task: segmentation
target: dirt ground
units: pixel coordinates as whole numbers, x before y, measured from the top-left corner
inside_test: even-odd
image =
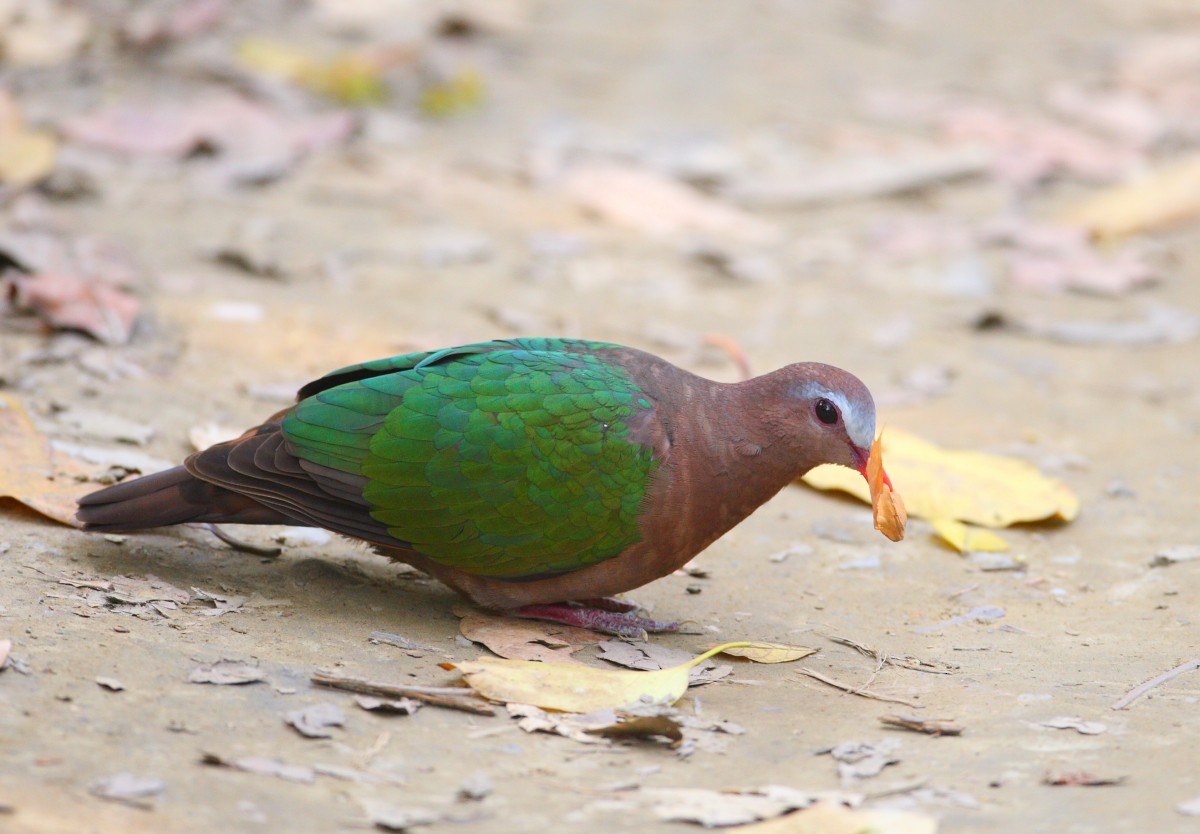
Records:
[[[757,373],[800,359],[828,361],[861,375],[880,401],[880,422],[953,447],[1014,454],[1071,486],[1083,506],[1077,521],[1004,530],[1015,564],[957,555],[916,518],[902,544],[882,539],[863,504],[793,486],[697,558],[707,576],[671,575],[631,595],[658,616],[695,621],[697,633],[653,636],[653,642],[696,654],[721,638],[805,643],[821,650],[800,664],[915,707],[848,695],[797,673],[797,664],[736,664],[729,678],[689,691],[680,710],[739,723],[745,734],[706,733],[688,756],[655,741],[594,745],[520,730],[513,720],[427,707],[410,716],[378,716],[308,682],[316,669],[395,682],[449,686],[458,676],[438,666],[488,654],[460,637],[451,591],[337,538],[289,537],[275,560],[235,551],[202,530],[182,528],[106,539],[48,521],[7,501],[0,505],[0,632],[15,659],[0,674],[0,831],[366,831],[378,806],[431,810],[430,831],[684,831],[692,824],[657,818],[652,789],[784,787],[865,794],[867,807],[909,809],[937,819],[941,831],[1185,832],[1198,823],[1177,807],[1200,798],[1195,742],[1200,673],[1181,674],[1118,712],[1110,706],[1133,687],[1197,656],[1200,560],[1151,567],[1155,553],[1199,543],[1193,474],[1200,463],[1200,344],[1193,333],[1149,344],[1120,344],[1106,327],[1161,311],[1200,315],[1195,224],[1153,229],[1133,240],[1158,280],[1105,293],[1034,289],[1013,280],[1006,251],[953,237],[1001,216],[1042,219],[1128,175],[1075,176],[1067,165],[1032,178],[976,170],[896,194],[836,195],[794,205],[737,204],[734,186],[761,172],[832,170],[852,156],[896,161],[911,147],[949,151],[920,108],[981,103],[1015,117],[1070,123],[1046,102],[1055,85],[1108,86],[1125,51],[1157,35],[1197,36],[1200,15],[1186,2],[855,0],[821,2],[511,2],[470,6],[432,36],[437,17],[401,2],[357,35],[342,35],[307,3],[234,4],[212,30],[144,55],[112,45],[49,67],[4,70],[29,118],[51,124],[122,100],[193,102],[203,88],[238,86],[211,63],[245,37],[265,34],[321,53],[395,41],[419,45],[422,57],[389,71],[413,83],[469,65],[484,79],[483,103],[437,119],[404,87],[366,114],[357,136],[315,152],[262,185],[214,183],[221,155],[149,160],[76,147],[68,162],[92,180],[89,196],[8,194],[5,226],[49,212],[57,228],[119,240],[141,261],[139,325],[126,345],[44,330],[14,312],[0,330],[0,377],[52,439],[177,462],[192,449],[187,432],[201,423],[243,429],[283,406],[281,394],[342,363],[514,334],[583,336],[644,347],[704,375],[733,381],[739,370],[705,335],[735,339]],[[697,255],[686,235],[598,216],[554,183],[580,159],[613,160],[688,181],[761,226],[720,226],[716,254]],[[245,598],[240,608],[217,617],[202,600],[160,610],[100,603],[62,580],[102,581],[151,575],[177,588]],[[827,747],[886,739],[897,762],[875,776],[842,783]],[[283,715],[318,702],[342,706],[346,724],[326,740],[300,737]],[[267,680],[237,687],[190,684],[192,669],[224,658],[259,666]],[[1036,327],[976,329],[985,312],[1009,322],[1091,322],[1101,337],[1068,343],[1041,337]],[[200,763],[203,755],[268,758],[313,771],[299,781]],[[96,781],[124,772],[166,783],[150,797],[122,802],[97,797]],[[1135,169],[1186,157],[1197,136],[1183,132],[1133,147]],[[72,409],[117,416],[155,430],[142,446],[115,442],[122,433],[66,420]],[[882,666],[827,635],[954,667],[949,675]],[[956,720],[963,735],[938,738],[881,726],[879,716],[900,713]],[[952,242],[897,254],[897,222],[920,216]],[[278,84],[251,92],[274,104],[316,111],[336,106]],[[121,19],[121,4],[82,4],[97,40]],[[272,267],[259,276],[210,256],[222,244]],[[1045,785],[1046,774],[1123,779],[1108,786]],[[1064,715],[1104,725],[1092,734],[1042,725]],[[409,651],[367,640],[376,630],[427,646]],[[266,546],[281,530],[240,528],[229,532]],[[1000,619],[948,621],[985,605],[1003,609]]]

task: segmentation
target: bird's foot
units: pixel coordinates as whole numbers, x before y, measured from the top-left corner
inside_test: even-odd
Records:
[[[563,603],[524,606],[511,613],[517,617],[555,622],[621,637],[645,640],[648,633],[674,632],[680,629],[680,623],[650,620],[636,615],[636,605],[610,598],[585,600],[585,604]]]

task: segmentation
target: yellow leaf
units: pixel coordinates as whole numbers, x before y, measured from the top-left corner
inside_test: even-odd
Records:
[[[18,133],[0,136],[0,182],[17,187],[21,187],[34,184],[47,176],[54,170],[57,158],[57,141],[51,134],[41,131],[23,131]]]
[[[932,520],[952,519],[989,527],[1003,527],[1020,522],[1058,518],[1069,522],[1078,515],[1079,501],[1063,482],[1044,476],[1032,465],[1020,460],[986,453],[944,449],[906,432],[890,428],[881,445],[888,458],[889,475],[897,489],[905,494],[909,515]],[[871,500],[868,486],[859,474],[843,467],[823,466],[810,471],[802,480],[815,488],[844,490],[867,502]]]
[[[263,74],[290,81],[299,81],[308,73],[313,72],[318,65],[317,61],[300,48],[269,39],[257,37],[250,37],[241,41],[236,48],[236,60],[244,67]]]
[[[807,647],[773,643],[752,643],[723,649],[722,653],[733,656],[742,657],[753,662],[764,663],[777,663],[790,662],[814,654],[817,650],[813,648]]]
[[[456,664],[466,683],[483,697],[497,702],[528,704],[551,710],[585,713],[607,708],[617,709],[644,703],[674,704],[687,690],[689,670],[716,654],[732,649],[763,645],[744,642],[736,642],[715,647],[687,662],[667,669],[648,671],[604,669],[573,664],[487,658]]]
[[[1131,183],[1110,188],[1082,200],[1064,211],[1059,219],[1069,224],[1083,227],[1098,238],[1117,238],[1157,229],[1200,214],[1200,157],[1194,156],[1183,161],[1164,166]]]
[[[434,84],[426,88],[421,98],[420,107],[428,116],[447,117],[476,109],[482,104],[485,93],[485,84],[483,76],[473,69],[463,69],[446,81]]]
[[[764,822],[737,827],[738,834],[936,834],[939,822],[933,817],[922,813],[902,810],[850,808],[834,803],[822,801],[804,809]]]
[[[313,92],[350,104],[378,103],[386,99],[386,85],[383,79],[384,65],[392,58],[378,57],[362,52],[346,52],[328,60],[316,57],[299,47],[265,38],[249,37],[238,43],[236,54],[238,62],[248,69],[297,84]]]
[[[931,520],[931,524],[940,537],[960,552],[1003,552],[1009,549],[1008,543],[1002,537],[983,529],[968,526],[958,521],[943,518]]]
[[[94,484],[82,483],[70,474],[55,472],[73,463],[78,471],[78,463],[69,459],[56,461],[48,440],[36,428],[21,402],[12,396],[0,395],[0,497],[12,498],[43,515],[65,524],[78,526],[74,518],[77,498],[96,488]]]

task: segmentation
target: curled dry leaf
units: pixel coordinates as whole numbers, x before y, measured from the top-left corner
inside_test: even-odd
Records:
[[[549,662],[577,662],[570,656],[588,645],[604,641],[604,637],[586,629],[566,625],[513,618],[470,609],[465,606],[456,606],[455,612],[461,616],[460,631],[467,639],[482,644],[501,657],[512,659]]]
[[[908,497],[908,510],[912,515],[936,522],[947,519],[992,527],[1003,527],[1020,522],[1053,519],[1072,521],[1079,512],[1079,501],[1072,491],[1060,481],[1046,477],[1030,464],[1014,458],[972,451],[946,450],[906,432],[890,428],[886,438],[881,438],[883,450],[887,453],[892,477]],[[869,486],[851,470],[836,466],[821,466],[804,475],[803,482],[818,489],[838,489],[848,492],[865,501],[871,501]]]
[[[0,497],[9,497],[45,516],[61,523],[75,526],[76,499],[95,488],[92,484],[83,483],[70,476],[57,473],[69,462],[76,473],[82,468],[78,463],[65,458],[57,460],[46,437],[38,431],[22,403],[16,398],[0,394]]]
[[[188,682],[222,685],[231,685],[252,683],[266,680],[267,676],[265,671],[257,667],[236,661],[223,660],[213,664],[203,664],[194,669],[189,675]]]
[[[15,310],[36,315],[52,328],[81,331],[106,344],[123,344],[129,341],[140,309],[140,301],[126,290],[100,281],[63,273],[42,272],[34,274],[13,274],[6,278],[8,301]]]
[[[776,663],[791,662],[816,653],[816,649],[807,647],[773,643],[755,643],[743,646],[726,648],[721,653],[733,656],[742,657],[754,662],[763,663]]]
[[[893,542],[903,540],[907,519],[907,513],[903,500],[893,489],[889,479],[883,468],[881,438],[877,438],[872,444],[866,470],[868,487],[872,501],[875,527]]]
[[[503,703],[531,704],[542,708],[566,712],[586,713],[607,708],[616,709],[646,703],[674,704],[688,688],[690,669],[720,652],[741,647],[752,647],[759,644],[739,642],[718,646],[680,665],[656,671],[642,671],[603,669],[573,664],[548,664],[526,661],[488,658],[456,664],[468,686],[487,699]]]
[[[698,234],[715,239],[757,244],[769,242],[779,235],[778,228],[733,206],[706,195],[689,186],[647,169],[614,163],[590,163],[572,168],[562,179],[560,186],[567,199],[613,224],[634,230],[653,238],[672,238],[687,234]]]
[[[338,705],[328,703],[320,703],[287,712],[284,720],[302,735],[309,738],[330,738],[333,734],[330,728],[345,726],[345,715]]]

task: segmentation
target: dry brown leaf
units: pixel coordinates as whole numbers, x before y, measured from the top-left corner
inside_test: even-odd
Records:
[[[767,243],[779,235],[776,227],[737,208],[705,195],[691,187],[647,169],[613,163],[591,163],[573,168],[566,173],[560,185],[562,191],[569,199],[608,222],[640,232],[652,238],[673,238],[689,234],[748,243]]]
[[[0,497],[11,498],[53,520],[78,527],[75,517],[77,499],[94,489],[94,485],[81,482],[69,475],[59,474],[65,461],[79,472],[83,465],[64,456],[60,459],[52,451],[48,439],[37,430],[22,403],[12,396],[0,394]]]
[[[8,298],[16,310],[36,314],[53,328],[82,331],[107,344],[124,344],[130,339],[140,308],[139,300],[124,289],[104,282],[63,273],[43,273],[29,274],[14,274],[6,278]]]
[[[883,468],[881,438],[877,438],[872,444],[867,465],[867,481],[873,506],[874,527],[892,541],[900,541],[904,537],[907,515],[903,501],[899,495],[893,491],[891,484]]]
[[[519,660],[578,663],[570,656],[586,646],[604,641],[606,637],[585,629],[567,625],[507,617],[476,610],[461,605],[455,607],[455,613],[462,617],[459,630],[465,638],[480,643],[501,657]]]

